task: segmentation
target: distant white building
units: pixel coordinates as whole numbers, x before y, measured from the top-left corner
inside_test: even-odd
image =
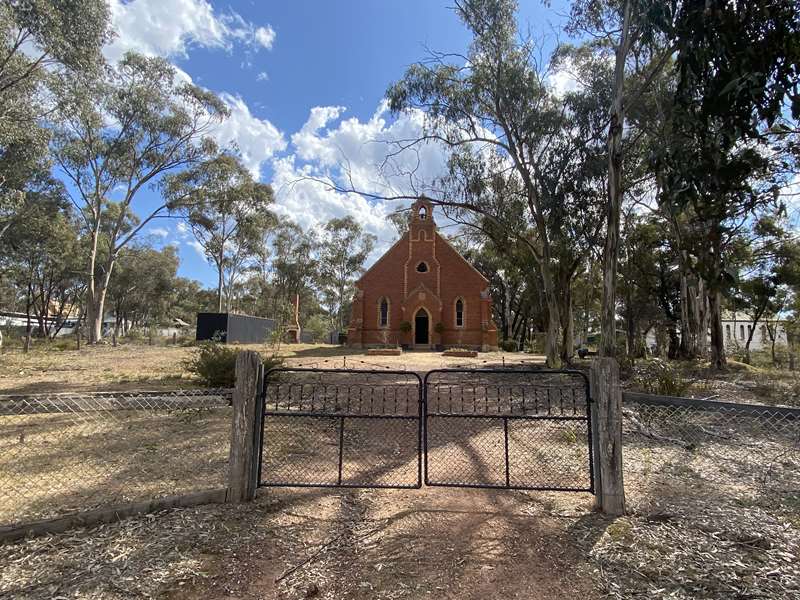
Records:
[[[730,351],[745,348],[748,337],[753,329],[753,320],[746,314],[741,312],[735,313],[725,311],[722,316],[723,337],[725,350]],[[771,330],[774,337],[776,346],[786,346],[788,343],[784,320],[760,319],[755,325],[756,330],[753,334],[750,346],[750,351],[769,351],[772,346]],[[646,342],[649,348],[654,348],[656,344],[655,331],[651,329],[648,333]],[[709,331],[708,338],[709,344],[711,340]]]
[[[727,351],[745,347],[747,340],[753,329],[753,320],[743,312],[733,313],[727,311],[723,314],[722,323],[724,344]],[[755,325],[756,330],[752,335],[750,346],[750,351],[769,350],[772,345],[772,337],[774,337],[776,346],[786,346],[788,343],[784,320],[767,319],[761,319]]]

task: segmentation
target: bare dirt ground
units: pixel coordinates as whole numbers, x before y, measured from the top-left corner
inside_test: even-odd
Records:
[[[112,598],[153,597],[178,600],[326,598],[330,599],[417,598],[480,599],[491,598],[547,599],[552,598],[599,598],[598,581],[586,554],[603,530],[603,521],[589,513],[590,496],[427,488],[421,491],[373,490],[275,490],[263,491],[254,504],[180,509],[83,531],[30,540],[0,549],[0,598]]]

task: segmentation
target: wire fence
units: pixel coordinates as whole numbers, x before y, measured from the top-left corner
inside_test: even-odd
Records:
[[[56,394],[29,396],[0,396],[0,526],[53,517],[123,503],[146,500],[222,487],[226,484],[232,410],[230,406],[232,389],[132,392]]]
[[[782,504],[794,511],[800,506],[800,409],[681,399],[656,398],[626,393],[624,407],[624,449],[623,456],[627,491],[635,502],[647,497],[650,501],[666,500]]]

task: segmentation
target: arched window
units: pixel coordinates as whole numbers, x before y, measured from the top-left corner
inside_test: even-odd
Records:
[[[455,327],[463,327],[464,323],[464,301],[460,298],[456,300],[455,307]]]
[[[420,220],[425,220],[427,217],[427,209],[425,206],[421,206],[423,207],[420,207],[418,215]]]
[[[745,338],[745,334],[744,325],[740,325],[740,339],[744,340]]]
[[[729,324],[727,324],[726,327],[726,338],[729,342],[731,338],[731,329]]]
[[[387,298],[382,298],[379,304],[379,327],[387,327],[389,322],[389,306]]]
[[[752,327],[753,326],[749,325],[747,327],[747,333],[748,339],[750,336],[752,331]]]
[[[428,272],[428,265],[423,261],[418,264],[416,268],[416,271],[422,273]]]
[[[761,335],[761,341],[762,343],[766,343],[767,339],[767,332],[766,327],[765,325],[761,325],[760,329]]]

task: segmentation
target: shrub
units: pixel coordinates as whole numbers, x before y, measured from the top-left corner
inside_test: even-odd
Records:
[[[408,333],[412,331],[412,326],[410,322],[408,321],[402,321],[399,325],[399,329],[404,333]]]
[[[443,323],[441,322],[437,322],[434,327],[434,330],[436,333],[441,335],[444,332],[445,328]]]
[[[679,372],[669,362],[659,359],[654,359],[633,368],[633,386],[645,393],[672,396],[683,396],[691,386],[691,382],[683,378]]]
[[[503,340],[500,345],[503,351],[508,352],[516,352],[518,348],[518,342],[513,339]]]
[[[205,342],[198,345],[194,354],[184,362],[184,368],[195,376],[205,385],[209,387],[233,387],[235,383],[235,366],[238,350],[215,342]],[[263,359],[265,371],[281,365],[283,360],[275,355]]]

